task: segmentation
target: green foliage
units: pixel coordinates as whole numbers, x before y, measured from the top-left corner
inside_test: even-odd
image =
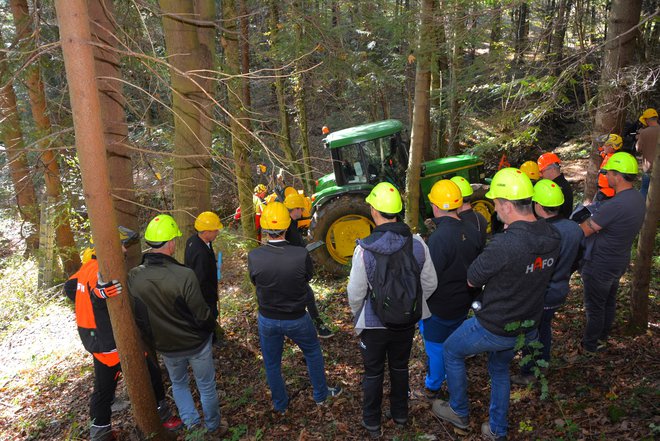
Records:
[[[527,343],[525,335],[535,327],[535,320],[525,320],[508,323],[504,326],[507,332],[517,332],[516,343],[513,349],[516,352],[526,348],[529,353],[520,359],[519,365],[523,366],[533,361],[532,372],[539,381],[541,392],[541,400],[547,399],[549,395],[548,380],[544,373],[543,369],[548,367],[548,363],[540,358],[541,357],[543,345],[537,340]]]

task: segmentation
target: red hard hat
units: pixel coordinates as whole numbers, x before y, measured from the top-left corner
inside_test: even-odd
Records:
[[[540,156],[537,161],[538,166],[540,171],[542,171],[549,166],[553,164],[560,164],[561,162],[558,156],[554,153],[548,152],[550,153],[545,153]]]

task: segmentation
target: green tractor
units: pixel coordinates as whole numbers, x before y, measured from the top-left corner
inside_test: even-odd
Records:
[[[379,182],[388,181],[401,190],[405,189],[406,171],[408,163],[408,144],[401,135],[403,124],[396,120],[386,120],[341,130],[327,135],[323,142],[326,148],[330,150],[334,172],[319,179],[312,200],[312,218],[309,231],[312,242],[323,242],[324,246],[312,253],[315,262],[327,272],[339,275],[347,273],[357,240],[368,236],[375,226],[371,220],[369,207],[364,200],[374,186]],[[473,155],[460,155],[424,162],[421,167],[420,188],[421,197],[420,206],[421,221],[432,216],[432,208],[427,196],[436,181],[461,175],[472,183],[479,183],[484,181],[483,162]],[[485,190],[477,188],[473,197],[473,208],[485,216],[489,222],[494,209],[493,204],[483,197]]]

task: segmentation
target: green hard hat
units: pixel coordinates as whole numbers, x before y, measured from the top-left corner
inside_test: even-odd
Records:
[[[542,179],[533,186],[534,193],[532,200],[544,207],[560,207],[565,201],[564,195],[560,187],[552,181],[548,179]]]
[[[450,180],[456,184],[459,188],[461,192],[461,193],[464,198],[472,195],[474,192],[469,182],[464,178],[460,176],[455,176],[450,179]]]
[[[607,162],[603,167],[603,170],[612,170],[617,171],[623,174],[627,174],[636,175],[638,172],[638,164],[636,159],[630,154],[626,152],[617,152],[612,155]]]
[[[389,182],[381,182],[375,186],[365,200],[370,205],[375,209],[380,212],[391,214],[398,214],[402,209],[402,202],[400,194],[397,188]]]
[[[182,235],[174,219],[170,215],[164,214],[159,214],[150,221],[145,231],[144,237],[147,242],[156,243],[161,243],[166,242]]]
[[[490,189],[485,196],[490,199],[494,199],[498,198],[510,200],[520,200],[530,198],[534,195],[533,186],[528,176],[517,168],[503,168],[496,173],[491,182]]]

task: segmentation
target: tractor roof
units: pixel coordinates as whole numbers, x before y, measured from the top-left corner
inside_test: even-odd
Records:
[[[330,133],[323,141],[326,147],[331,148],[335,148],[388,136],[401,131],[403,127],[402,123],[398,120],[390,119],[349,128]]]

